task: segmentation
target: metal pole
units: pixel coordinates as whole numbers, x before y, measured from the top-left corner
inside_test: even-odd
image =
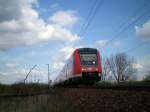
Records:
[[[48,86],[49,84],[50,79],[49,74],[49,64],[47,64],[48,66]]]
[[[34,65],[27,74],[24,80],[24,84],[27,79],[29,75],[32,71],[37,65]]]

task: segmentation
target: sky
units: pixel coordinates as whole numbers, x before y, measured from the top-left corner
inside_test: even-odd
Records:
[[[125,52],[136,59],[136,64],[133,66],[138,69],[138,74],[137,76],[140,81],[143,78],[150,67],[150,25],[150,0],[13,0],[9,1],[4,0],[0,0],[0,83],[10,84],[19,82],[23,80],[31,68],[35,65],[37,65],[30,75],[27,80],[29,82],[31,81],[36,82],[38,81],[43,83],[47,82],[47,72],[48,68],[47,64],[51,65],[50,66],[50,77],[53,81],[57,75],[62,68],[74,49],[84,47],[92,47],[97,48],[100,52],[102,58],[108,57],[116,53]]]

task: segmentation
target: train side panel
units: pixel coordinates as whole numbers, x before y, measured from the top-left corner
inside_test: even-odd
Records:
[[[57,78],[57,83],[62,83],[70,78],[74,77],[73,76],[73,55],[71,55],[71,56],[66,62],[66,63],[63,68],[59,74]]]
[[[99,77],[100,79],[98,80],[101,80],[102,70],[101,57],[100,53],[97,49],[98,54],[97,52],[98,56],[97,54],[98,62],[98,69]]]
[[[78,51],[76,49],[74,52],[74,62],[73,67],[74,71],[73,69],[73,75],[76,76],[81,76],[82,70],[81,71],[81,66],[79,65],[81,65]]]

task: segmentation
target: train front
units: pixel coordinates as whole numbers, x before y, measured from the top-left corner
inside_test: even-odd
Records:
[[[89,48],[79,48],[81,49],[77,49],[75,52],[74,57],[75,64],[74,62],[74,75],[79,76],[81,77],[79,78],[83,80],[81,81],[91,82],[95,82],[101,80],[102,69],[101,65],[101,61],[99,51],[97,49]]]

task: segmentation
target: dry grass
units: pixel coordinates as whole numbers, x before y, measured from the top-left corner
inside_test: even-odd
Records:
[[[54,89],[48,87],[48,85],[42,84],[24,84],[20,83],[22,84],[6,85],[0,85],[0,112],[74,112],[75,110],[71,104],[66,100],[65,100],[57,94],[56,93],[54,90]],[[31,96],[22,97],[18,97],[20,95],[36,94],[37,93],[46,93],[45,95]],[[4,95],[10,95],[12,94],[16,94],[17,97],[2,97]]]
[[[40,93],[45,93],[49,92],[49,90],[48,85],[44,84],[28,84],[18,83],[20,84],[6,85],[0,85],[0,94],[12,94],[10,93],[15,94],[25,94]]]
[[[33,96],[26,97],[22,97],[8,98],[0,98],[0,112],[74,112],[75,109],[73,107],[68,101],[66,101],[59,96],[54,94],[49,95]]]

